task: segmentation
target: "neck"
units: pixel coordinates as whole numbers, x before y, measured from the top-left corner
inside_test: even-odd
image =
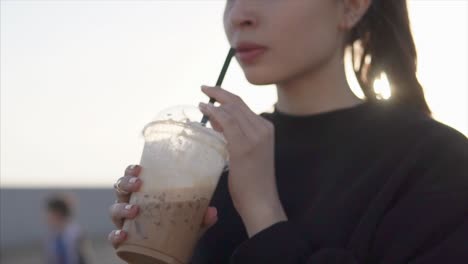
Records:
[[[281,112],[294,115],[307,115],[320,113],[354,106],[359,104],[363,101],[355,96],[351,90],[347,82],[342,56],[338,53],[329,61],[320,67],[309,71],[290,79],[276,84],[277,88],[278,101],[275,107]]]

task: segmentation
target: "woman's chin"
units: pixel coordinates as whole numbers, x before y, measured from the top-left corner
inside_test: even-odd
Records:
[[[275,83],[275,81],[272,77],[270,73],[266,73],[269,71],[263,71],[259,69],[244,69],[244,74],[249,83],[256,85],[267,85]]]
[[[273,83],[269,81],[268,80],[260,79],[253,79],[247,78],[248,82],[254,85],[268,85]]]

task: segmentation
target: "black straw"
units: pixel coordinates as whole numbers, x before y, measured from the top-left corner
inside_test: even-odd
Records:
[[[217,81],[216,84],[216,86],[221,86],[224,79],[226,73],[230,64],[230,62],[235,53],[235,49],[231,47],[226,58],[223,66]],[[205,115],[203,115],[201,122],[202,125],[205,126],[209,119],[209,117]],[[213,104],[217,101],[213,98],[210,98],[209,103],[211,104]]]

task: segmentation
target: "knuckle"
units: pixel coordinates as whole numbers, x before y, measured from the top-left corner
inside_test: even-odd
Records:
[[[114,231],[112,231],[108,234],[107,239],[110,243],[111,242],[114,240],[112,239]]]
[[[119,186],[122,191],[129,191],[130,184],[129,183],[129,178],[131,177],[127,176],[123,178],[120,184],[120,186]]]
[[[243,103],[243,101],[241,97],[237,95],[233,95],[233,100],[238,103]]]
[[[127,174],[131,173],[132,169],[133,169],[132,165],[128,165],[125,170],[125,175],[129,175]]]
[[[129,165],[125,170],[125,175],[134,175],[135,170],[136,166],[137,165]]]
[[[118,211],[119,207],[119,204],[114,204],[109,207],[109,212],[111,216],[111,217],[115,217],[117,214],[119,210]]]
[[[125,180],[126,176],[121,176],[123,177],[118,178],[116,182],[114,183],[114,187],[121,187],[122,182]]]
[[[229,104],[225,104],[223,107],[223,111],[224,110],[227,112],[232,112],[236,110],[237,108],[237,106],[236,105],[232,103],[227,103]]]
[[[123,176],[118,183],[118,188],[120,188],[120,190],[126,192],[130,192],[132,184],[130,183],[130,179],[135,178],[132,176]],[[124,193],[123,193],[121,194],[126,194]]]

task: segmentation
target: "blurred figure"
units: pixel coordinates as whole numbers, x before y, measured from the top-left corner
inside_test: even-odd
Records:
[[[90,263],[87,257],[86,246],[87,243],[83,232],[79,225],[73,221],[72,207],[70,201],[66,196],[56,195],[46,199],[46,205],[47,223],[49,228],[45,243],[46,263],[49,264],[88,264]]]

